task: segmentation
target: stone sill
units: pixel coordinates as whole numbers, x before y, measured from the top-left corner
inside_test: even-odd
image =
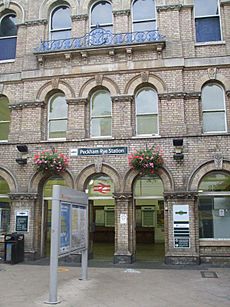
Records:
[[[200,247],[211,247],[226,246],[230,246],[230,239],[200,239],[199,242]]]
[[[207,46],[220,45],[224,45],[227,43],[224,41],[209,41],[211,42],[207,42],[195,43],[195,47],[202,47]]]

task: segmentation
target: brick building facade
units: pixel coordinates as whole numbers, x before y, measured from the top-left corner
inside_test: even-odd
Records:
[[[230,149],[229,129],[230,123],[230,0],[210,0],[210,6],[205,6],[201,0],[76,1],[72,0],[24,1],[0,0],[0,184],[1,232],[12,232],[16,230],[16,217],[21,211],[28,214],[29,223],[25,233],[25,254],[28,258],[36,259],[45,255],[48,226],[48,210],[45,203],[44,187],[49,183],[50,175],[35,171],[33,156],[43,150],[54,148],[70,157],[67,170],[59,176],[68,186],[81,191],[89,190],[92,182],[109,186],[109,193],[92,190],[89,196],[92,219],[90,223],[90,249],[94,243],[95,237],[108,236],[114,247],[113,256],[114,262],[132,262],[136,259],[137,239],[141,242],[152,232],[152,241],[163,243],[165,263],[190,263],[230,261],[230,193],[229,189]],[[153,179],[142,177],[128,165],[128,154],[136,150],[159,145],[164,153],[164,166]],[[118,154],[74,155],[81,148],[89,149],[104,148],[121,148]],[[25,145],[29,152],[22,153],[17,150],[18,145]],[[106,224],[112,211],[111,221]],[[149,213],[145,219],[145,208]],[[27,163],[20,164],[24,158]],[[138,188],[142,181],[144,187]]]

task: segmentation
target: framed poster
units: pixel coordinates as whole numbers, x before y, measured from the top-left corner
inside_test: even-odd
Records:
[[[15,222],[15,231],[18,232],[28,232],[29,226],[29,210],[19,210],[21,211],[16,211]]]

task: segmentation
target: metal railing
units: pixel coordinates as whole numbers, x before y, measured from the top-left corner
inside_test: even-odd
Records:
[[[95,28],[84,36],[77,38],[71,38],[45,41],[41,41],[40,46],[35,49],[35,53],[53,52],[57,51],[85,49],[98,47],[130,45],[139,44],[158,42],[162,42],[165,41],[165,36],[161,35],[158,30],[146,31],[131,32],[123,33],[118,33],[114,34],[109,31],[102,28]]]

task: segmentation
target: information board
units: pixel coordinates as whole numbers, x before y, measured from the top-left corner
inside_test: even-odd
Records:
[[[18,232],[28,232],[29,216],[29,211],[27,210],[24,210],[20,211],[16,211],[16,216],[15,227],[15,231]]]
[[[190,246],[190,241],[189,212],[189,205],[173,205],[173,213],[174,233],[174,247],[177,248],[189,248]]]

